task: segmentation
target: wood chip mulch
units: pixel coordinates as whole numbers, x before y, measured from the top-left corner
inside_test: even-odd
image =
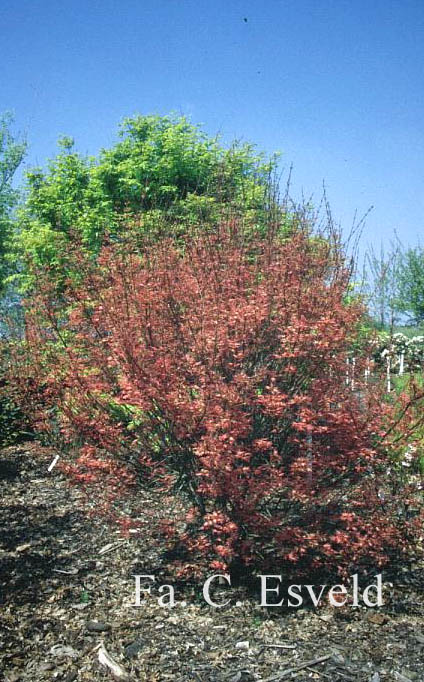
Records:
[[[221,610],[205,605],[199,585],[177,589],[178,605],[171,609],[159,606],[157,587],[139,608],[134,606],[134,574],[166,574],[166,555],[155,539],[152,519],[164,515],[163,502],[148,491],[139,491],[138,503],[146,512],[139,532],[127,538],[102,518],[87,516],[87,502],[79,488],[71,487],[58,468],[47,471],[55,453],[32,443],[0,450],[0,680],[7,682],[48,681],[73,682],[118,680],[156,682],[277,682],[281,680],[345,682],[424,682],[424,566],[420,562],[399,569],[394,576],[385,576],[385,602],[382,608],[349,607],[291,610],[267,609],[240,587],[223,592],[232,602]],[[88,505],[95,509],[95,498]]]

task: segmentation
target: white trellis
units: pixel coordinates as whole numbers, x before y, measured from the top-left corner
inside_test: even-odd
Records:
[[[387,354],[386,357],[386,374],[387,388],[387,392],[391,392],[391,358],[389,354]]]
[[[365,370],[364,371],[365,383],[368,383],[371,373],[370,366],[370,361],[368,357],[366,364]]]

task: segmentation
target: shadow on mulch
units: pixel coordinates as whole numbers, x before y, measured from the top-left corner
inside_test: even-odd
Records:
[[[74,534],[76,522],[80,520],[80,515],[73,512],[69,512],[63,516],[52,515],[38,523],[28,519],[28,508],[22,505],[17,505],[4,508],[6,523],[0,530],[0,545],[7,554],[0,559],[0,604],[11,603],[21,605],[29,603],[34,604],[45,600],[45,592],[46,584],[55,577],[52,568],[66,565],[70,557],[61,557],[61,548],[59,541],[64,536]],[[47,508],[42,505],[31,510],[32,514],[46,513]],[[34,547],[24,548],[26,543],[31,543]],[[21,545],[23,551],[18,551]],[[42,583],[43,590],[40,589]]]
[[[20,476],[21,469],[17,462],[13,461],[9,459],[0,459],[0,480],[4,480],[11,481],[15,479]]]

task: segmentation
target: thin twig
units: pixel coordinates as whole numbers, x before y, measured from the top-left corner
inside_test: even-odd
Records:
[[[279,674],[266,679],[264,682],[279,682],[293,673],[298,671],[304,669],[314,666],[331,658],[331,654],[328,654],[305,662],[296,666],[287,669]]]

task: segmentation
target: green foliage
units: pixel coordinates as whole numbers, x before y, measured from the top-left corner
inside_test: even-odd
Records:
[[[407,326],[396,326],[394,330],[395,333],[402,334],[408,338],[412,339],[423,334],[423,328],[419,326],[409,325]]]
[[[1,392],[0,386],[0,447],[14,444],[30,436],[29,428],[19,407],[13,401],[13,400]]]
[[[424,249],[421,247],[416,247],[407,250],[403,255],[402,262],[399,274],[399,294],[398,309],[405,313],[409,316],[413,323],[420,325],[424,322]]]
[[[424,248],[419,246],[405,250],[398,241],[391,244],[388,253],[381,247],[380,253],[376,254],[372,249],[367,255],[366,262],[367,267],[369,304],[370,310],[377,327],[382,330],[391,330],[400,329],[399,323],[420,326],[424,321]]]
[[[14,238],[13,258],[29,259],[38,267],[48,266],[59,272],[65,267],[63,256],[66,245],[77,234],[90,252],[97,253],[106,235],[117,240],[131,222],[136,222],[141,235],[157,237],[166,234],[183,235],[200,225],[213,227],[220,218],[242,214],[247,229],[264,230],[271,216],[270,205],[274,203],[272,176],[276,163],[276,157],[267,160],[250,145],[235,143],[227,149],[216,138],[211,138],[184,117],[170,116],[137,116],[123,121],[118,142],[109,149],[102,150],[97,158],[83,156],[75,152],[72,138],[61,138],[59,155],[48,163],[47,170],[35,169],[27,174],[28,193],[25,205],[20,212],[18,233]]]
[[[17,191],[12,187],[13,178],[25,155],[26,149],[26,145],[25,141],[19,140],[13,135],[10,129],[13,122],[13,117],[9,114],[4,114],[0,119],[0,291],[4,286],[4,281],[8,271],[7,261],[5,257],[6,246],[12,227],[12,222],[11,213],[17,201],[18,195]]]

